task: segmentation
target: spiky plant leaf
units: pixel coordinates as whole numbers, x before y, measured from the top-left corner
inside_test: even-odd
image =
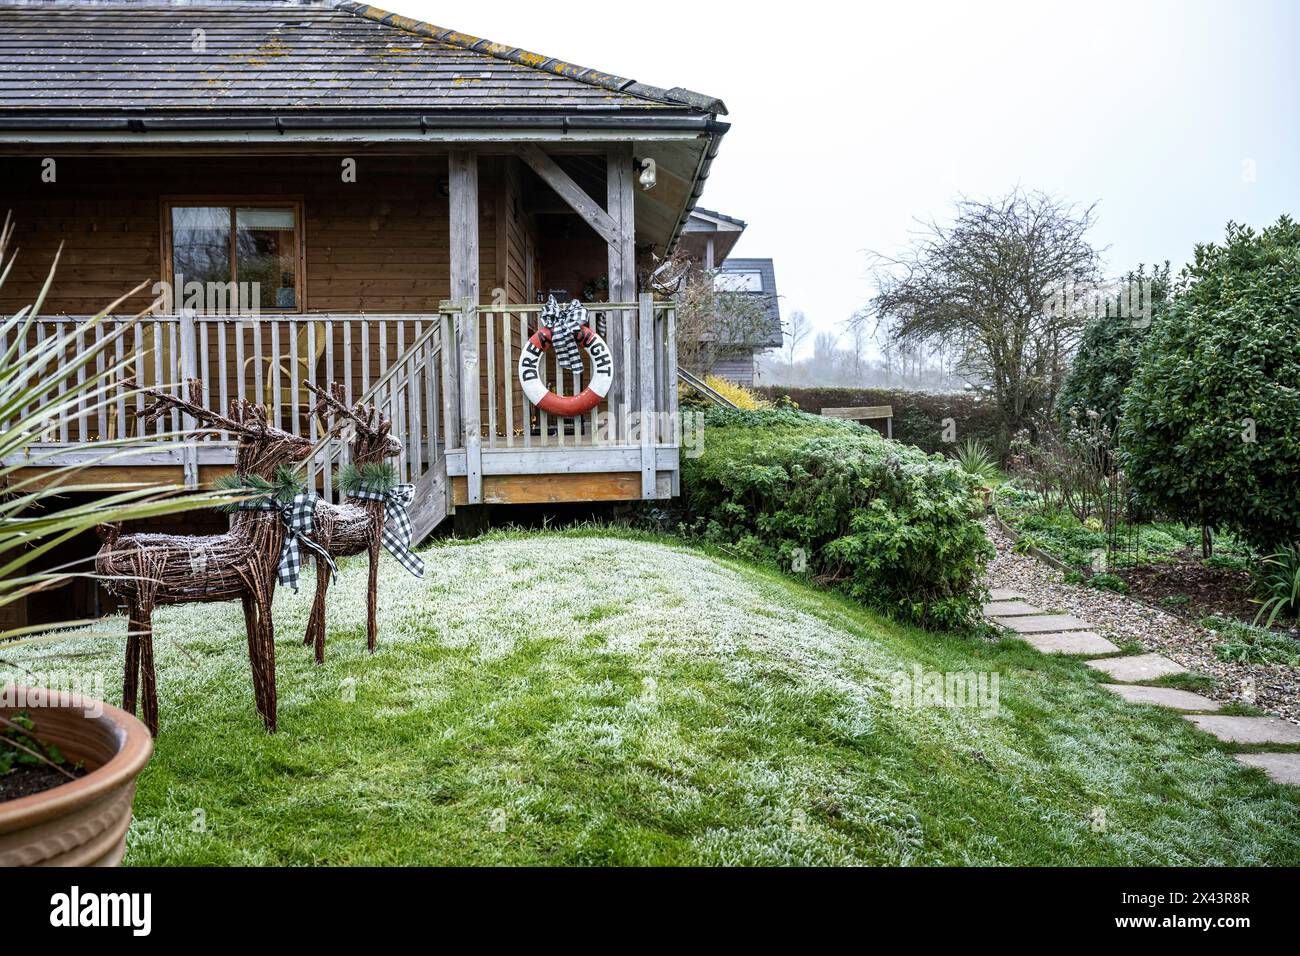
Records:
[[[31,452],[56,421],[79,412],[93,416],[119,397],[134,398],[136,391],[122,389],[121,383],[129,379],[134,355],[121,359],[123,339],[135,323],[109,318],[114,309],[149,285],[142,284],[88,320],[36,337],[37,313],[52,284],[58,260],[57,254],[34,304],[0,319],[0,457],[15,463],[0,466],[0,608],[88,573],[80,566],[61,566],[52,570],[23,573],[24,568],[95,525],[140,519],[210,506],[213,495],[191,493],[179,485],[140,486],[78,481],[89,465],[43,468],[35,475],[23,477],[18,470],[37,466],[54,453],[94,450],[106,464],[122,453],[131,440],[62,445],[52,452]],[[8,215],[0,229],[0,290],[10,274],[14,261],[8,254],[13,228]],[[53,624],[0,628],[0,642],[25,639],[65,625]],[[28,344],[19,361],[19,342]]]

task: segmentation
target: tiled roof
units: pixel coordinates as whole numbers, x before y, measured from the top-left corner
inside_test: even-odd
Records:
[[[726,113],[721,101],[682,89],[662,89],[424,23],[354,2],[246,3],[120,2],[10,3],[0,0],[0,113],[137,111],[162,112],[230,111],[399,111],[588,112],[595,114]]]

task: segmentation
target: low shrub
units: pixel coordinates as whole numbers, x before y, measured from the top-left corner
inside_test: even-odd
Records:
[[[717,375],[708,375],[704,380],[708,386],[742,410],[756,410],[773,408],[773,403],[741,385],[729,381]]]
[[[682,501],[687,513],[684,530],[746,557],[779,563],[845,589],[853,598],[900,619],[934,628],[964,630],[978,627],[982,592],[980,578],[993,549],[973,515],[979,484],[951,461],[882,439],[873,430],[788,409],[753,412],[713,409],[706,413],[703,456],[682,461]]]

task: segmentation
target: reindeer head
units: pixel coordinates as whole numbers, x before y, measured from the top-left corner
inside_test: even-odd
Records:
[[[374,405],[366,406],[359,402],[353,408],[348,406],[343,385],[333,381],[327,389],[322,389],[311,383],[304,383],[319,399],[311,412],[320,416],[327,428],[337,428],[351,421],[354,428],[350,446],[351,460],[358,467],[379,463],[384,459],[398,455],[402,449],[401,442],[391,434],[391,420],[380,418]]]
[[[189,436],[193,438],[224,431],[237,437],[236,474],[272,479],[280,466],[303,461],[310,455],[313,446],[310,441],[269,424],[265,410],[244,400],[232,400],[228,417],[205,408],[202,401],[202,382],[196,378],[187,381],[188,401],[156,389],[143,389],[155,402],[143,411],[141,418],[146,421],[155,420],[169,410],[176,409],[196,419],[202,426]]]

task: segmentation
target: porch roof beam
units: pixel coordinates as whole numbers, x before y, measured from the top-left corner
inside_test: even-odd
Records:
[[[613,218],[547,154],[539,146],[528,144],[520,147],[520,156],[560,197],[610,245],[616,245],[619,241],[619,229]]]

